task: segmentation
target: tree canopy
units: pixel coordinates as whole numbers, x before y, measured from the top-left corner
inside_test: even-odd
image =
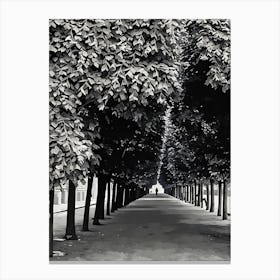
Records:
[[[88,171],[99,172],[105,170],[110,173],[122,173],[116,167],[126,166],[122,161],[138,155],[135,161],[147,165],[147,160],[157,163],[160,149],[154,148],[161,146],[160,128],[162,124],[161,117],[164,113],[167,105],[171,103],[175,95],[180,91],[179,74],[179,48],[176,37],[181,27],[176,20],[73,20],[62,20],[56,19],[50,21],[50,175],[51,186],[59,185],[64,180],[69,180],[79,181],[86,177]]]

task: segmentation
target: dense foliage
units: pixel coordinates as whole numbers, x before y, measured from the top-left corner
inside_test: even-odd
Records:
[[[182,50],[182,54],[181,59],[182,63],[181,82],[183,86],[183,90],[177,102],[174,102],[171,113],[169,133],[167,135],[166,146],[163,159],[163,165],[160,179],[161,183],[167,187],[173,186],[177,184],[181,185],[189,184],[195,180],[205,181],[211,178],[216,180],[229,179],[230,169],[230,24],[228,20],[188,20],[184,22],[185,28],[180,39],[180,43]]]
[[[51,186],[56,186],[69,179],[76,181],[85,178],[88,170],[115,173],[121,173],[115,168],[123,158],[124,153],[141,152],[148,149],[153,149],[161,143],[161,137],[156,136],[161,122],[161,116],[164,112],[166,105],[171,102],[180,87],[177,80],[179,75],[178,50],[175,37],[180,27],[176,21],[172,20],[50,20],[50,27],[50,176]],[[118,135],[118,130],[124,122],[128,125],[128,131],[124,126],[123,135]],[[147,140],[136,137],[137,133],[142,134]],[[152,144],[149,140],[155,141],[159,144]],[[150,161],[157,161],[155,156]],[[151,119],[150,112],[155,113]],[[133,140],[129,137],[129,129]],[[126,172],[127,166],[121,171]],[[153,152],[158,154],[159,149]]]

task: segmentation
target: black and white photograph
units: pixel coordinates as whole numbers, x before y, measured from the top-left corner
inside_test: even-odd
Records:
[[[280,0],[79,0],[0,0],[0,276],[1,280],[202,280],[280,280],[280,80]]]
[[[230,165],[230,19],[50,19],[49,24],[49,158],[50,176],[49,201],[50,205],[49,238],[51,262],[155,262],[230,263],[230,224],[231,220]]]

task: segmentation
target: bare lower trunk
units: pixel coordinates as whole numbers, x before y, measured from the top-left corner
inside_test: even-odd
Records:
[[[210,183],[210,193],[211,201],[210,208],[210,212],[214,212],[214,182],[211,178]]]
[[[192,204],[195,204],[195,186],[193,185],[191,186],[192,194],[192,198],[191,196],[192,202]]]
[[[197,189],[197,184],[195,180],[194,184],[194,188],[195,200],[195,206],[199,205],[198,204],[198,200]]]
[[[119,203],[120,199],[120,186],[118,182],[116,185],[116,197],[115,210],[117,210],[120,206],[119,207],[120,201]]]
[[[86,198],[85,204],[84,215],[82,231],[89,231],[88,224],[89,226],[89,219],[90,205],[92,193],[92,192],[93,174],[90,174],[88,178],[88,182]]]
[[[197,186],[197,206],[200,206],[201,203],[200,202],[201,195],[200,194],[200,189],[201,191],[200,187],[200,183],[198,183]]]
[[[118,184],[117,193],[117,208],[119,208],[123,207],[123,196],[124,190],[122,186]]]
[[[206,210],[209,210],[209,204],[210,206],[209,199],[209,186],[210,185],[206,184],[206,195],[207,199],[206,197],[207,201],[206,206]]]
[[[218,183],[218,208],[217,215],[220,216],[221,216],[222,199],[222,183],[220,180]]]
[[[73,182],[70,179],[69,183],[68,198],[67,218],[66,232],[64,238],[67,240],[77,240],[77,237],[75,229],[75,202],[76,188]]]
[[[126,206],[129,202],[129,188],[127,187],[126,186],[125,191],[124,206]]]
[[[186,194],[186,201],[189,202],[189,185],[187,185],[186,188],[187,193]]]
[[[111,212],[114,212],[116,209],[116,184],[117,184],[115,180],[114,179],[113,186],[112,197],[111,208]]]
[[[98,191],[96,205],[95,213],[93,223],[95,225],[100,225],[99,219],[104,219],[104,203],[106,187],[107,180],[106,176],[102,175],[99,175],[98,178]]]
[[[224,181],[223,184],[223,214],[222,218],[223,220],[227,220],[228,219],[227,206],[227,188],[226,181]]]
[[[107,184],[107,200],[106,215],[108,215],[109,217],[110,213],[110,208],[111,196],[110,198],[111,194],[111,191],[110,178]]]
[[[52,188],[49,192],[49,257],[52,257],[53,255],[53,213],[54,195],[54,189]]]
[[[200,183],[200,194],[201,208],[203,208],[203,183]]]

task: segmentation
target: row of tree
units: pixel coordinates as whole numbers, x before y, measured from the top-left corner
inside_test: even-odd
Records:
[[[98,194],[94,222],[97,226],[104,215],[105,190],[109,180],[113,180],[116,191],[115,201],[125,192],[125,204],[133,198],[139,187],[155,183],[162,143],[162,133],[164,129],[164,113],[168,104],[173,100],[179,88],[179,66],[178,59],[179,49],[176,38],[180,25],[175,20],[138,20],[50,20],[50,83],[50,231],[50,256],[52,252],[53,197],[55,188],[59,188],[69,182],[67,222],[65,238],[76,239],[75,226],[75,190],[78,183],[88,178],[88,188],[85,211],[84,230],[88,227],[91,180],[95,174],[98,178]],[[119,204],[112,202],[112,208]]]
[[[172,187],[166,190],[167,193],[181,200],[199,207],[204,208],[210,212],[215,212],[215,183],[214,180],[210,180],[210,182],[201,181],[197,183],[195,179],[192,184],[188,185],[178,186]],[[218,183],[216,186],[218,186],[218,199],[217,212],[217,216],[222,216],[222,220],[227,220],[229,215],[228,210],[228,186],[226,181],[218,181]],[[206,196],[204,195],[206,191]]]
[[[171,107],[166,136],[160,179],[161,184],[170,189],[170,193],[179,195],[173,190],[179,188],[187,189],[191,195],[187,200],[199,205],[203,205],[201,189],[203,185],[210,186],[210,196],[214,197],[214,183],[219,185],[219,194],[221,194],[221,185],[230,183],[230,22],[226,20],[188,20],[185,25],[184,34],[179,42],[182,49],[182,70],[180,80],[183,90]],[[206,205],[211,201],[210,211],[213,211],[214,199],[209,200],[207,194]],[[226,208],[227,187],[224,187],[224,208]],[[223,210],[223,219],[227,219],[227,209]],[[219,214],[221,214],[221,203],[219,203]],[[221,195],[219,195],[219,201],[221,201]]]

